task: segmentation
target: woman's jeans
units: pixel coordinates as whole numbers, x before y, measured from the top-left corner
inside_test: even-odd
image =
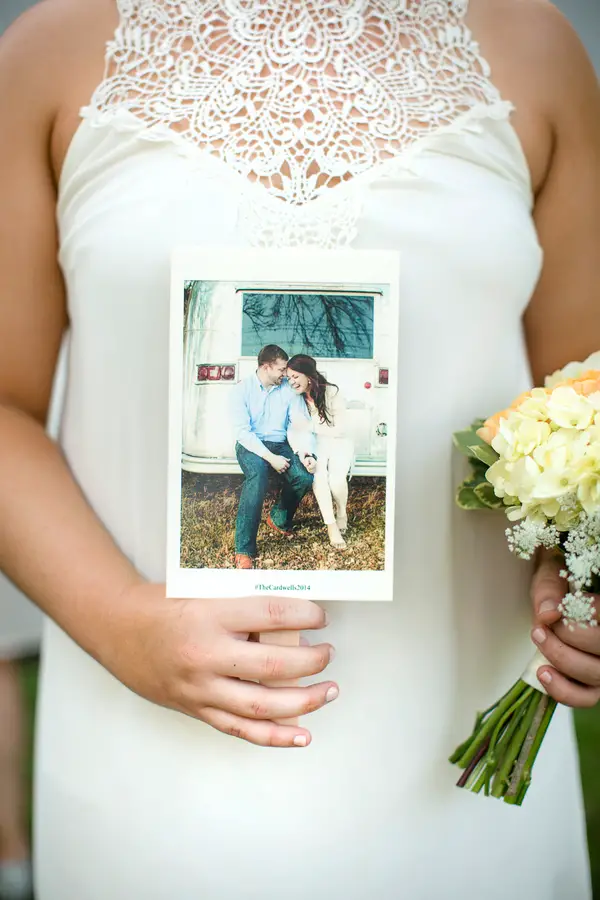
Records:
[[[244,480],[240,497],[236,523],[236,553],[245,554],[254,558],[257,554],[257,534],[261,518],[263,503],[267,492],[270,471],[274,471],[268,462],[237,443],[236,448],[236,455],[244,476]],[[302,499],[312,486],[313,478],[287,442],[277,443],[264,441],[265,446],[273,453],[289,460],[291,466],[279,478],[284,479],[279,502],[271,509],[271,518],[278,527],[287,530],[291,528],[293,518]]]

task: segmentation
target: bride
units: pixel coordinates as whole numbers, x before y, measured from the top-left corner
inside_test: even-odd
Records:
[[[458,476],[450,435],[471,418],[496,410],[570,360],[583,360],[600,345],[600,97],[594,71],[567,21],[545,0],[44,0],[8,30],[0,44],[0,566],[47,614],[36,741],[35,854],[37,900],[221,900],[455,898],[585,900],[590,896],[584,813],[570,708],[596,705],[600,697],[600,628],[571,633],[559,623],[560,567],[548,560],[534,573],[507,552],[503,521],[458,512],[452,496]],[[227,247],[389,249],[401,254],[398,431],[394,542],[395,588],[391,603],[323,603],[319,596],[256,595],[222,600],[165,597],[170,258],[181,244]],[[534,784],[522,810],[459,791],[447,756],[472,725],[472,713],[500,695],[530,658],[532,605],[545,642],[547,690],[560,704],[536,767]],[[58,447],[43,431],[56,361],[68,333],[66,400]],[[265,632],[306,631],[315,644],[277,647],[246,639]]]
[[[337,385],[328,382],[325,376],[319,372],[314,357],[298,353],[287,362],[287,374],[290,385],[297,393],[303,395],[310,415],[309,423],[316,438],[316,466],[314,472],[313,490],[324,522],[328,529],[330,544],[337,549],[345,549],[346,543],[343,536],[348,528],[347,506],[348,500],[348,478],[354,455],[353,440],[348,436],[346,418],[346,403]],[[292,419],[290,427],[301,429],[304,423]]]

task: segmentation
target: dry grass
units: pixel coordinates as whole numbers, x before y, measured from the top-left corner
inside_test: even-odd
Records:
[[[285,539],[274,534],[264,523],[265,515],[277,499],[277,486],[274,482],[266,499],[258,539],[259,554],[255,568],[271,570],[380,570],[384,568],[385,478],[355,478],[350,482],[348,545],[345,551],[335,551],[329,544],[326,530],[312,491],[303,501],[295,517],[295,535],[293,539]],[[182,478],[181,566],[187,568],[234,568],[235,521],[242,476],[201,476],[184,472]]]

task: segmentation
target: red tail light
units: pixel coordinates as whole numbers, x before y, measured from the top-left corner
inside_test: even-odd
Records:
[[[389,383],[389,368],[379,368],[378,377],[378,384],[382,386],[387,386]]]
[[[223,366],[219,365],[202,364],[197,366],[197,382],[210,382],[231,381],[235,381],[236,367],[233,365],[227,365]]]

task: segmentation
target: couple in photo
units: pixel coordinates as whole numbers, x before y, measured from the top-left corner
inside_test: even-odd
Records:
[[[279,500],[268,513],[267,525],[283,537],[291,537],[294,515],[303,498],[312,487],[332,546],[340,550],[346,547],[344,536],[347,529],[348,476],[353,460],[353,443],[346,430],[345,402],[337,386],[332,384],[318,371],[315,359],[301,353],[290,358],[278,345],[267,345],[258,353],[258,370],[237,384],[233,395],[232,412],[236,442],[236,455],[244,476],[236,523],[235,568],[246,569],[253,568],[257,550],[257,537],[271,469],[281,476],[283,483]]]

